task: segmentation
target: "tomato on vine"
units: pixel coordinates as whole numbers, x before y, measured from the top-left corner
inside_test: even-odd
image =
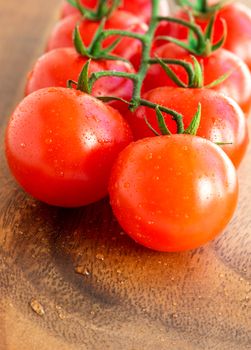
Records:
[[[235,2],[221,6],[216,14],[213,38],[214,42],[218,41],[223,32],[222,20],[226,21],[227,31],[226,39],[223,45],[224,48],[234,53],[242,59],[248,66],[251,71],[251,12],[250,8],[238,2]],[[188,29],[179,24],[175,23],[161,22],[156,33],[157,36],[162,35],[166,35],[180,39],[187,39]],[[208,24],[210,16],[213,16],[210,7],[208,5],[202,13],[199,7],[195,14],[195,21],[204,31]],[[188,15],[186,10],[182,9],[175,14],[175,17],[185,20],[189,19]],[[202,1],[197,0],[197,6]]]
[[[74,48],[60,48],[51,51],[45,54],[38,59],[28,76],[25,91],[27,95],[37,90],[47,87],[66,87],[69,80],[77,81],[84,65],[88,62],[88,57],[81,56]],[[92,96],[115,96],[130,101],[132,96],[133,86],[132,80],[112,76],[99,79],[94,85],[92,91]],[[89,66],[89,77],[93,72],[106,71],[117,71],[129,73],[133,73],[135,72],[132,66],[126,62],[104,59],[99,60],[91,59]],[[123,114],[128,108],[126,104],[118,101],[114,101],[109,103]]]
[[[208,139],[213,142],[221,144],[221,147],[233,162],[237,168],[246,152],[249,139],[247,125],[245,117],[239,106],[231,99],[213,90],[202,88],[161,87],[151,90],[143,95],[143,99],[166,107],[175,111],[183,116],[184,127],[187,128],[190,124],[197,110],[199,102],[201,105],[201,116],[200,125],[197,131],[198,136]],[[161,133],[158,124],[155,111],[145,106],[141,106],[133,113],[127,112],[127,120],[132,130],[135,140],[155,135],[146,123],[146,119],[157,133]],[[167,126],[171,133],[177,133],[177,125],[170,115],[163,114]]]
[[[239,57],[227,50],[220,48],[206,56],[193,54],[194,55],[203,68],[204,76],[204,85],[209,85],[225,74],[229,73],[229,77],[219,84],[213,87],[214,90],[223,93],[232,98],[238,103],[246,115],[249,115],[251,107],[251,76],[247,66]],[[154,64],[149,70],[146,76],[143,87],[143,91],[147,91],[154,88],[164,86],[175,86],[175,84],[164,71],[162,67],[158,64]],[[156,56],[162,59],[177,59],[192,63],[193,59],[190,52],[188,50],[173,43],[167,43],[155,49],[153,56]],[[175,65],[171,65],[172,68],[176,75],[185,83],[187,83],[187,75],[185,70],[181,66]]]
[[[47,51],[57,48],[66,47],[73,47],[73,42],[72,37],[75,27],[79,25],[80,34],[85,46],[90,46],[95,34],[100,26],[100,22],[86,19],[83,19],[80,14],[76,14],[67,17],[58,22],[54,28],[49,38],[47,45]],[[128,12],[120,10],[118,10],[109,17],[105,23],[104,28],[105,30],[111,29],[131,31],[131,32],[144,34],[148,29],[147,25],[135,16]],[[133,62],[138,60],[141,53],[141,44],[137,39],[129,38],[122,38],[120,42],[115,47],[112,52],[113,54],[121,57]],[[115,36],[110,36],[103,41],[103,47],[107,48],[119,37]]]
[[[78,90],[63,88],[45,88],[28,95],[16,108],[8,124],[5,141],[6,147],[6,157],[12,173],[23,189],[37,199],[52,205],[67,207],[75,207],[89,204],[106,196],[108,183],[112,165],[122,149],[131,142],[132,138],[130,128],[120,114],[116,110],[93,97]]]
[[[212,239],[223,230],[233,215],[236,206],[238,194],[238,187],[236,171],[232,163],[222,150],[211,142],[196,136],[186,135],[172,135],[146,138],[131,144],[122,151],[112,170],[109,189],[112,207],[116,217],[124,230],[137,242],[151,249],[170,252],[196,248]]]

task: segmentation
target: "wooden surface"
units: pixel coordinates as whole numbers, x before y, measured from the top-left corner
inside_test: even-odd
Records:
[[[66,210],[53,208],[37,202],[24,194],[13,181],[6,166],[2,148],[1,152],[0,179],[1,186],[0,197],[0,350],[107,350],[156,350],[242,350],[251,349],[251,174],[251,149],[240,169],[240,202],[235,217],[225,232],[213,242],[198,250],[179,254],[165,254],[153,252],[137,245],[124,234],[113,217],[107,200],[79,210]],[[56,19],[58,0],[25,0],[21,2],[0,0],[0,65],[1,69],[0,104],[1,144],[8,115],[16,102],[21,98],[24,78],[31,64],[40,53],[52,24]]]

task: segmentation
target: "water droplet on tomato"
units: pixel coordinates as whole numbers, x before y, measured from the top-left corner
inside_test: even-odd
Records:
[[[134,219],[135,217],[135,220],[140,221],[142,220],[141,216],[135,215]]]
[[[51,144],[53,142],[51,138],[47,138],[46,140],[45,138],[45,143],[47,144]]]
[[[151,151],[150,153],[148,153],[145,157],[146,160],[151,160],[153,157],[153,155]]]
[[[26,145],[25,143],[21,143],[20,145],[23,149],[24,147],[25,149]]]

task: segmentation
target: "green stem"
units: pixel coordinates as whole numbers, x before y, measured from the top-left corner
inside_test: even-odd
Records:
[[[144,34],[135,33],[127,31],[113,30],[100,30],[97,34],[97,36],[91,46],[91,54],[94,56],[102,51],[102,41],[111,36],[127,37],[140,40],[142,44],[142,50],[140,66],[138,72],[134,74],[132,73],[109,71],[103,71],[92,73],[92,74],[88,81],[89,87],[89,91],[91,91],[94,84],[99,78],[113,76],[132,80],[134,84],[133,96],[129,104],[132,111],[136,109],[141,105],[154,109],[157,114],[163,112],[171,115],[177,124],[177,129],[178,133],[184,133],[184,127],[182,115],[170,109],[143,99],[141,97],[142,86],[150,64],[158,63],[155,61],[150,59],[151,55],[151,50],[155,32],[158,24],[161,19],[158,15],[159,4],[159,0],[152,0],[152,15],[148,31]],[[171,60],[173,64],[177,64],[188,67],[189,82],[193,81],[193,73],[188,64],[179,62],[175,60]],[[198,42],[200,41],[201,33],[195,27],[195,32],[198,32]],[[176,22],[181,20],[172,19],[170,18],[171,21]],[[185,22],[189,28],[193,25]],[[112,96],[107,98],[111,100]]]
[[[198,10],[201,13],[207,13],[208,11],[208,4],[207,0],[197,0],[196,5],[197,12]]]
[[[147,34],[144,36],[144,40],[142,42],[142,54],[140,67],[138,73],[138,78],[134,86],[133,97],[135,108],[137,108],[140,104],[141,96],[141,92],[143,81],[147,73],[147,72],[149,65],[149,58],[151,54],[151,50],[152,44],[154,37],[155,31],[159,21],[158,16],[159,0],[152,0],[152,15]]]
[[[118,77],[130,79],[130,80],[135,81],[137,80],[137,75],[132,73],[121,72],[117,71],[102,71],[98,72],[94,72],[89,79],[89,87],[91,92],[95,82],[99,79],[103,77],[113,76]]]
[[[192,86],[193,85],[194,77],[194,70],[192,64],[185,61],[180,60],[176,59],[161,58],[161,61],[165,63],[170,64],[178,65],[182,67],[186,70],[186,72],[188,75],[188,87]],[[157,58],[153,59],[149,59],[148,62],[151,64],[159,64],[159,59]]]
[[[159,110],[172,116],[175,121],[177,125],[177,131],[179,134],[184,132],[183,116],[175,111],[166,107],[159,105],[158,106]],[[148,107],[154,109],[156,109],[157,105],[156,104],[144,99],[139,99],[140,105]]]

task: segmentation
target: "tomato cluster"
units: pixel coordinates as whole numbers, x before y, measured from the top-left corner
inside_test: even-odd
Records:
[[[5,140],[7,160],[12,174],[25,191],[40,200],[51,205],[70,207],[84,206],[99,200],[109,193],[111,206],[120,225],[134,240],[149,248],[161,251],[178,251],[195,248],[212,239],[224,229],[233,215],[238,199],[238,182],[236,170],[245,155],[249,139],[248,135],[247,120],[251,107],[251,49],[251,10],[237,3],[218,8],[209,4],[200,11],[200,5],[206,1],[197,0],[195,19],[188,15],[187,8],[180,10],[172,18],[168,17],[168,1],[149,0],[111,1],[85,0],[78,2],[70,1],[62,4],[61,17],[50,35],[44,55],[39,58],[28,75],[25,90],[25,97],[13,112],[7,127]]]

